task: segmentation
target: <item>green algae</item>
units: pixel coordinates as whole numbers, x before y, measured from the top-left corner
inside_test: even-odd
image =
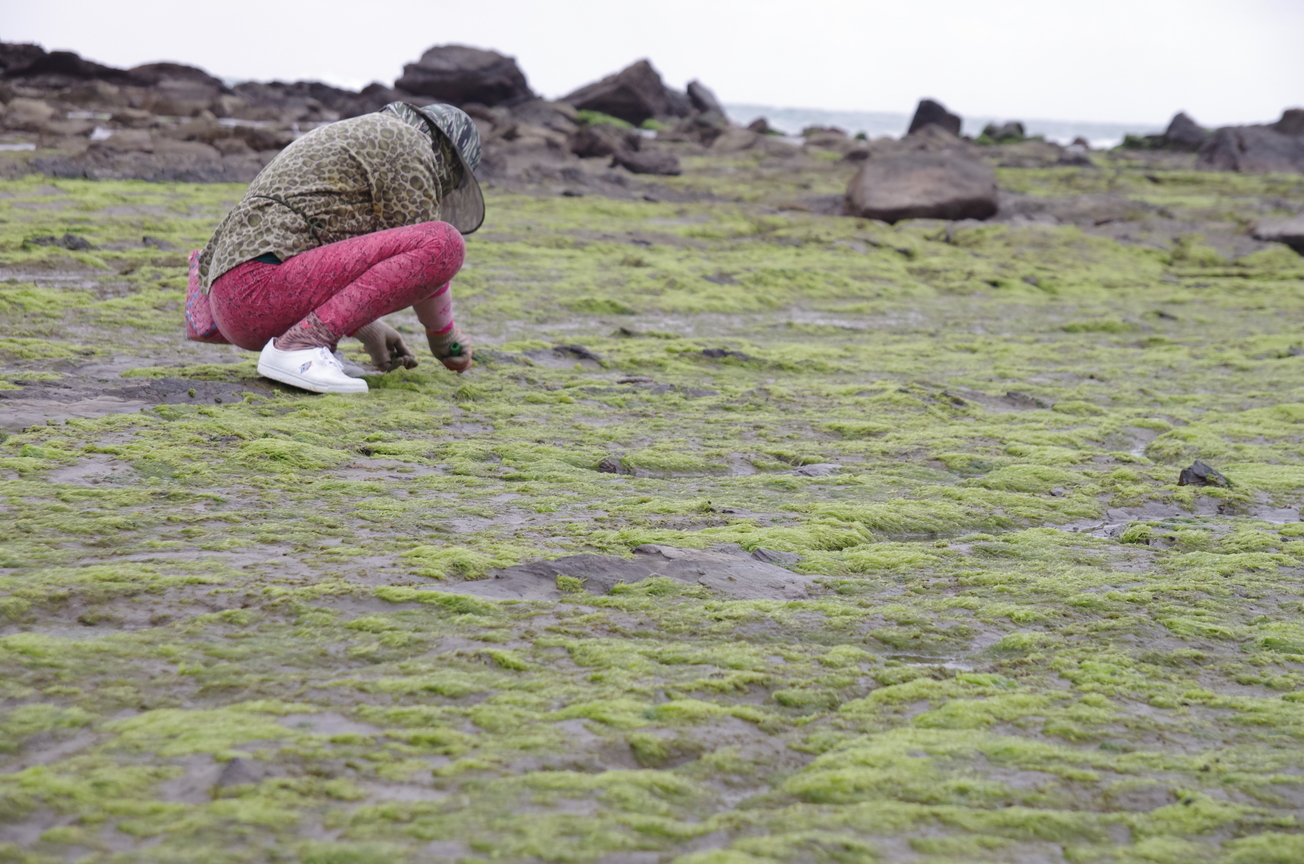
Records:
[[[276,396],[34,427],[0,440],[1,750],[0,820],[19,823],[53,811],[61,822],[10,858],[122,860],[102,831],[147,842],[158,861],[598,860],[625,852],[686,861],[888,860],[903,847],[936,860],[1043,860],[1051,847],[1069,861],[1294,861],[1304,697],[1300,530],[1264,508],[1297,508],[1304,474],[1298,363],[1300,259],[1279,248],[1231,260],[1193,233],[1162,249],[1123,245],[1072,227],[887,225],[723,202],[684,204],[511,196],[490,192],[491,222],[468,242],[470,269],[457,283],[461,324],[491,350],[462,380],[430,364],[380,377],[366,398]],[[197,246],[240,188],[57,181],[59,196],[29,178],[5,184],[0,257],[22,277],[0,284],[5,381],[27,381],[37,362],[120,353],[120,340],[175,340],[185,249]],[[561,603],[496,602],[447,590],[512,563],[587,551],[621,555],[647,543],[797,552],[796,571],[820,577],[812,596],[739,601],[655,576],[597,598],[563,575]],[[1165,171],[1157,184],[1123,163],[1115,169],[998,169],[1003,188],[1039,195],[1117,191],[1195,222],[1215,212],[1252,220],[1258,197],[1302,195],[1299,179]],[[666,184],[764,201],[837,191],[850,169],[834,162],[785,163],[760,154],[694,161]],[[207,359],[136,369],[131,375],[240,382],[253,366]],[[1178,470],[1200,457],[1234,478],[1233,490],[1176,487]],[[100,247],[79,256],[22,242],[71,229]],[[77,472],[99,460],[134,473],[95,484]],[[255,766],[240,785],[213,787],[233,759]],[[597,362],[550,350],[581,343]],[[145,232],[182,251],[140,247]]]

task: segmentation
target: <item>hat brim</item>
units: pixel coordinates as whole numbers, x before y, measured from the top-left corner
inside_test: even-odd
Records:
[[[485,215],[485,206],[482,191],[473,171],[454,142],[450,142],[462,167],[462,180],[458,187],[446,195],[440,204],[442,220],[452,225],[463,235],[468,235],[479,229],[483,223]],[[437,125],[430,123],[431,127],[447,139],[447,137]]]

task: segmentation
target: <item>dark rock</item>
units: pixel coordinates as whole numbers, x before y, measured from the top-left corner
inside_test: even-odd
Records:
[[[621,71],[581,88],[561,99],[580,110],[598,111],[618,118],[637,126],[649,119],[666,116],[686,116],[688,112],[671,97],[660,76],[647,60],[641,60]]]
[[[1184,469],[1179,473],[1178,486],[1213,486],[1225,488],[1229,488],[1233,485],[1230,480],[1216,470],[1201,461],[1197,460],[1190,466]]]
[[[94,79],[114,83],[144,86],[145,82],[138,80],[127,71],[86,60],[74,52],[56,51],[42,54],[23,66],[5,70],[4,77],[8,79],[17,79],[47,86],[67,86],[75,82]]]
[[[658,140],[690,142],[709,147],[730,128],[727,118],[721,113],[713,111],[695,113],[691,116],[681,119],[672,130],[659,132],[657,136]]]
[[[612,155],[612,167],[623,167],[635,174],[665,176],[676,176],[682,173],[678,156],[666,151],[652,151],[642,150],[638,151],[622,150]]]
[[[403,74],[394,84],[395,89],[438,101],[458,105],[477,103],[488,106],[511,105],[536,98],[514,58],[492,51],[457,45],[445,45],[429,48],[417,63],[405,65]]]
[[[919,102],[915,113],[906,134],[913,134],[928,125],[937,125],[954,135],[959,136],[963,120],[957,115],[951,113],[939,102],[929,99],[924,99]]]
[[[768,120],[764,117],[760,117],[755,119],[746,127],[749,131],[765,135],[774,134],[778,131],[768,125]]]
[[[988,165],[958,150],[933,152],[923,151],[906,152],[866,160],[848,186],[846,196],[846,215],[894,222],[909,218],[986,219],[997,213],[997,192],[994,172]]]
[[[687,95],[693,108],[700,112],[715,112],[721,115],[725,114],[723,107],[713,92],[698,80],[693,80],[687,86]]]
[[[1300,254],[1304,256],[1304,213],[1291,219],[1280,222],[1262,224],[1255,229],[1253,237],[1259,240],[1284,243]]]
[[[688,116],[694,112],[694,105],[687,93],[678,91],[671,88],[666,88],[666,96],[670,107],[667,115],[673,117],[683,117]]]
[[[171,62],[159,62],[134,67],[126,71],[141,82],[143,86],[155,87],[168,81],[181,81],[190,82],[227,93],[228,89],[221,80],[197,67]]]
[[[729,349],[715,348],[705,349],[701,352],[701,356],[711,359],[735,359],[744,362],[754,361],[759,358],[753,357],[743,352]]]
[[[582,345],[573,344],[571,345],[560,345],[556,346],[552,349],[554,353],[569,356],[581,360],[586,360],[598,363],[603,362],[603,358],[595,352]]]
[[[1027,137],[1024,125],[1019,121],[1009,121],[1000,125],[988,124],[984,127],[982,135],[999,144],[1023,141]]]
[[[311,81],[285,82],[274,81],[270,82],[244,82],[233,88],[233,92],[249,106],[260,111],[242,113],[245,119],[268,120],[328,122],[366,112],[358,110],[359,94],[319,82]],[[369,110],[378,110],[382,103]]]
[[[608,457],[600,461],[596,468],[597,472],[615,474],[628,474],[632,472],[626,469],[620,459]]]
[[[1196,167],[1208,170],[1225,170],[1252,173],[1280,172],[1285,173],[1304,173],[1304,136],[1285,134],[1273,126],[1255,125],[1256,126],[1224,127],[1216,130],[1205,139],[1199,150]],[[1293,119],[1282,118],[1288,128],[1292,128]]]
[[[34,238],[28,241],[31,245],[62,248],[72,251],[85,251],[97,248],[83,237],[66,233],[62,237],[46,236]]]
[[[28,43],[8,43],[0,42],[0,73],[17,72],[45,55],[46,51],[39,45]]]
[[[1285,135],[1298,136],[1304,136],[1304,108],[1292,108],[1284,111],[1282,117],[1272,125],[1275,130]]]
[[[1179,112],[1171,121],[1163,137],[1166,149],[1194,152],[1198,151],[1209,131],[1200,126],[1184,112]]]
[[[570,148],[572,153],[583,158],[602,157],[609,157],[620,151],[637,149],[642,139],[632,130],[624,129],[608,123],[601,124],[588,124],[581,127],[570,139]]]

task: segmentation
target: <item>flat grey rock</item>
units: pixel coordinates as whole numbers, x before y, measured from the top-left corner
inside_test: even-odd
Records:
[[[494,571],[485,579],[438,587],[441,592],[474,595],[492,599],[555,600],[562,596],[556,585],[558,575],[580,579],[587,593],[602,595],[619,583],[633,583],[657,575],[701,586],[733,599],[762,599],[795,600],[808,598],[816,577],[795,573],[769,562],[795,563],[799,555],[764,550],[763,555],[701,550],[646,544],[635,549],[633,558],[628,559],[601,555],[579,555],[519,565]]]

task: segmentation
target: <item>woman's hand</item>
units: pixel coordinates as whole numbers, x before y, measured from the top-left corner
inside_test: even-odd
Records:
[[[382,371],[387,372],[400,367],[411,369],[418,365],[418,361],[399,333],[380,319],[363,327],[354,334],[362,343],[370,355],[374,365]]]
[[[435,358],[440,360],[446,368],[459,374],[465,373],[473,364],[473,352],[470,340],[455,326],[447,332],[440,334],[426,330],[430,349]]]

